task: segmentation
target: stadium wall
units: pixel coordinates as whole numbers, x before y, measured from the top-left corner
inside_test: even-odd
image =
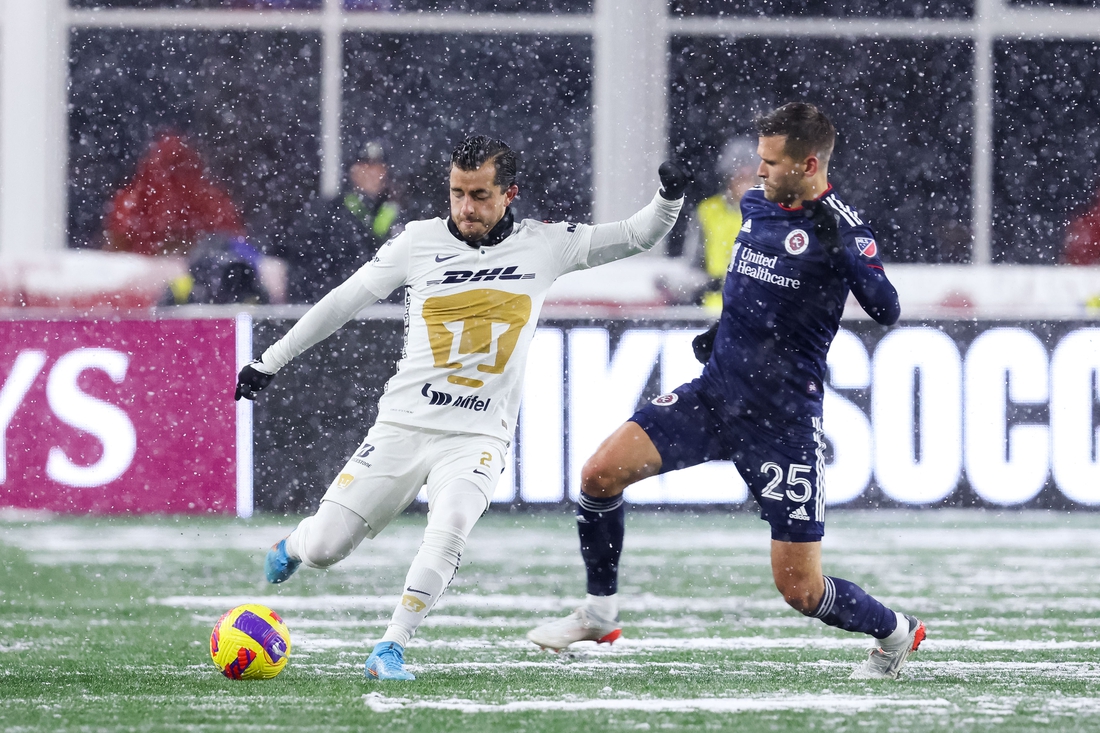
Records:
[[[825,410],[828,498],[831,505],[1088,507],[1100,504],[1100,392],[1100,328],[1087,321],[999,321],[939,320],[911,321],[889,330],[865,321],[846,322],[832,347]],[[533,345],[517,434],[509,466],[493,502],[504,506],[562,502],[577,496],[579,469],[598,443],[643,403],[698,375],[701,367],[693,357],[689,341],[706,325],[703,320],[544,319]],[[390,320],[359,320],[282,372],[271,395],[256,405],[256,507],[269,511],[302,511],[314,507],[346,456],[358,445],[376,415],[376,401],[400,351],[401,323]],[[631,503],[663,505],[754,505],[732,464],[719,462],[650,479],[627,490]],[[290,322],[268,321],[256,325],[257,353],[286,330]]]
[[[254,406],[230,400],[236,366],[277,339],[294,321],[270,310],[235,319],[194,317],[210,311],[183,311],[174,319],[0,321],[0,505],[65,512],[301,512],[311,510],[376,417],[376,403],[399,355],[403,325],[395,306],[370,311],[286,367]],[[1100,505],[1100,328],[1085,320],[1001,321],[942,319],[906,322],[887,330],[867,321],[846,321],[830,352],[830,378],[825,397],[828,501],[833,505],[882,505],[1082,508]],[[503,507],[557,504],[577,496],[579,468],[596,446],[638,406],[699,374],[689,341],[706,323],[696,310],[694,316],[653,318],[553,317],[543,320],[532,348],[517,436],[493,505]],[[636,504],[754,506],[732,464],[718,462],[648,480],[629,489],[628,499]]]

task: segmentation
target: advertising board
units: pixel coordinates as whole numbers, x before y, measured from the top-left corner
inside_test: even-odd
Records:
[[[0,321],[0,506],[77,513],[177,513],[232,512],[237,509],[237,418],[232,396],[236,367],[236,326],[232,319],[169,320],[123,320],[30,320]]]
[[[0,506],[70,512],[235,512],[311,510],[373,422],[379,397],[401,349],[402,322],[392,318],[354,320],[287,366],[254,404],[230,399],[236,369],[286,331],[292,320],[240,317],[233,319],[0,321]],[[829,505],[945,505],[1087,507],[1100,505],[1100,328],[1087,321],[987,322],[957,320],[902,324],[889,330],[864,321],[845,322],[830,351],[824,408],[826,497]],[[539,329],[532,345],[517,432],[495,504],[557,504],[577,498],[581,466],[601,442],[640,406],[701,373],[690,343],[705,323],[651,320],[548,319]],[[643,481],[627,490],[634,504],[753,505],[739,472],[755,468],[715,462]]]
[[[829,505],[957,505],[1066,507],[1100,505],[1100,329],[1088,321],[1006,322],[957,320],[902,324],[889,330],[865,321],[846,321],[830,351],[824,414],[826,441],[826,493]],[[545,319],[532,344],[513,454],[494,498],[498,504],[563,502],[577,497],[581,467],[598,445],[642,404],[697,376],[703,367],[692,357],[691,340],[705,325],[683,322]],[[282,511],[314,505],[373,421],[375,403],[400,348],[400,322],[363,320],[348,324],[333,344],[322,344],[278,375],[266,402],[257,406],[257,504]],[[716,462],[646,480],[628,489],[628,500],[637,504],[752,504],[743,481],[732,463]],[[289,325],[269,323],[260,328],[270,342]]]

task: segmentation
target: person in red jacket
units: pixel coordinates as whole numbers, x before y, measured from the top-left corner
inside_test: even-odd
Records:
[[[1095,265],[1100,264],[1100,194],[1089,210],[1072,220],[1067,227],[1061,259],[1062,264],[1079,265]]]
[[[207,177],[203,160],[197,151],[179,134],[167,133],[156,138],[139,161],[134,178],[116,194],[108,207],[104,222],[105,249],[151,255],[170,254],[186,255],[202,235],[215,233],[243,237],[245,230],[241,217],[228,192]]]

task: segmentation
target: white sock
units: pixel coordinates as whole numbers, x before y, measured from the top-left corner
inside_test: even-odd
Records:
[[[618,618],[618,606],[617,595],[603,596],[595,596],[587,593],[585,604],[600,617],[607,620],[614,620]]]
[[[473,483],[465,480],[457,480],[441,490],[430,510],[424,540],[413,561],[402,589],[401,601],[395,609],[382,641],[393,641],[405,648],[417,629],[442,595],[457,573],[466,539],[475,522],[485,510],[487,501],[480,489]]]
[[[897,618],[897,625],[894,631],[887,637],[880,640],[883,648],[890,649],[894,647],[898,647],[902,645],[909,633],[909,620],[902,614],[895,611]]]

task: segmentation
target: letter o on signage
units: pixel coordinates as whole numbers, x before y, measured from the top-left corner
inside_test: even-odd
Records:
[[[1094,413],[1100,394],[1100,328],[1087,328],[1072,332],[1063,338],[1052,354],[1050,376],[1051,385],[1050,414],[1053,476],[1060,490],[1073,501],[1088,505],[1100,505],[1100,431],[1095,424]]]
[[[1048,397],[1048,369],[1046,348],[1034,333],[1019,328],[993,328],[978,336],[968,350],[966,361],[966,470],[971,487],[978,496],[991,503],[1006,505],[1023,503],[1035,497],[1046,483],[1049,463],[1049,429],[1043,425],[1018,425],[1008,429],[1006,422],[1008,397],[1016,404],[1046,404]]]
[[[875,473],[878,484],[888,497],[902,503],[925,504],[943,500],[958,486],[962,461],[961,418],[961,361],[956,343],[941,331],[930,328],[905,328],[890,332],[879,344],[874,356],[872,413],[875,449]]]

